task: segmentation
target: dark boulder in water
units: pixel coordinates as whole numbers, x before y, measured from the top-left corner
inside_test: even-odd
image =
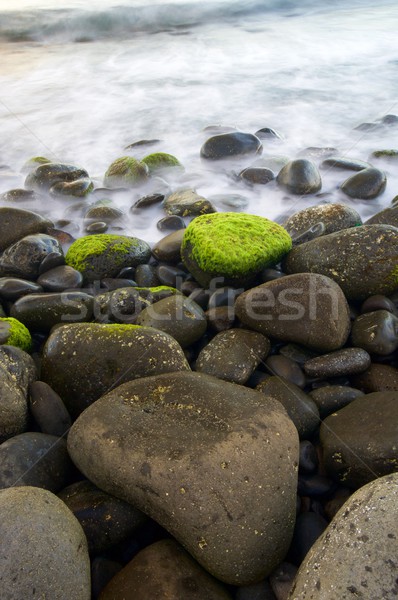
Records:
[[[242,155],[255,154],[260,154],[263,148],[260,140],[254,134],[239,132],[235,132],[231,133],[227,133],[214,136],[208,139],[201,148],[200,154],[202,158],[212,160],[225,159]]]
[[[321,177],[317,168],[314,163],[306,159],[298,159],[289,162],[282,168],[277,177],[277,181],[279,185],[285,188],[290,192],[297,195],[311,194],[317,192],[321,189],[322,185]]]

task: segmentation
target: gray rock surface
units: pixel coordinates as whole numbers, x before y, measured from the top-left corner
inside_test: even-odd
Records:
[[[398,474],[396,473],[376,480],[361,488],[348,499],[325,531],[312,547],[300,567],[289,596],[289,600],[353,600],[354,598],[364,600],[393,600],[398,594],[396,555],[398,551]]]
[[[79,469],[100,488],[131,503],[161,524],[189,551],[204,568],[222,581],[239,585],[257,581],[272,571],[285,555],[290,543],[295,517],[298,451],[298,438],[296,430],[279,403],[270,401],[265,412],[261,393],[199,373],[172,373],[132,381],[119,387],[103,397],[85,411],[73,425],[68,438],[69,452]]]
[[[86,538],[79,523],[65,504],[50,492],[36,487],[14,487],[0,491],[0,583],[2,600],[37,600],[41,599],[62,600],[91,600],[90,580],[90,566]]]

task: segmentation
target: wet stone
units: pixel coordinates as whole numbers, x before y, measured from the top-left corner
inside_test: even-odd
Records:
[[[111,223],[117,221],[121,219],[125,216],[123,211],[114,206],[110,205],[104,205],[98,204],[90,207],[85,214],[84,218],[86,222],[90,223],[95,222],[102,221],[106,223]]]
[[[185,229],[186,225],[183,218],[177,215],[170,215],[165,217],[164,217],[157,222],[157,228],[161,231],[173,230],[178,230]]]
[[[224,331],[229,329],[234,326],[235,322],[235,312],[233,307],[227,306],[218,306],[207,310],[205,314],[208,322],[208,326],[210,330],[217,332]]]
[[[99,489],[91,481],[84,480],[73,484],[63,489],[58,496],[72,512],[80,523],[87,538],[90,554],[100,554],[106,551],[114,545],[124,540],[133,534],[135,530],[146,521],[145,515],[131,505]]]
[[[39,271],[39,275],[41,275],[49,270],[53,269],[57,267],[65,265],[65,258],[62,252],[54,251],[46,255],[40,264]]]
[[[237,289],[230,287],[223,287],[219,288],[212,293],[209,298],[208,307],[210,309],[219,306],[228,306],[233,307],[236,299],[243,291],[243,288]]]
[[[0,489],[16,486],[33,486],[47,489],[55,493],[70,483],[70,479],[74,473],[74,467],[68,455],[65,440],[55,436],[37,432],[26,432],[15,436],[0,444]]]
[[[180,294],[175,294],[157,302],[143,309],[137,318],[136,323],[146,327],[153,327],[168,334],[174,338],[183,348],[188,346],[200,339],[207,329],[207,321],[204,312],[200,306],[190,299]]]
[[[50,336],[43,350],[41,379],[47,383],[60,395],[72,417],[76,416],[113,386],[134,379],[172,371],[190,370],[181,348],[174,338],[161,331],[148,327],[142,327],[131,325],[105,325],[94,323],[76,323],[59,326]]]
[[[267,370],[273,375],[281,377],[303,389],[306,384],[306,377],[300,366],[292,359],[282,355],[275,354],[268,357],[265,363]]]
[[[309,394],[317,406],[322,420],[330,414],[339,410],[357,398],[364,395],[364,394],[361,390],[347,386],[335,385],[326,385],[313,390]]]
[[[166,197],[163,203],[163,207],[168,215],[175,215],[183,217],[194,216],[216,212],[215,208],[209,200],[197,194],[196,190],[188,189],[175,192]]]
[[[345,407],[327,417],[321,424],[320,433],[324,464],[327,472],[346,486],[355,489],[375,479],[397,470],[398,452],[396,443],[398,432],[398,409],[397,394],[393,392],[376,392],[357,398]]]
[[[108,229],[108,224],[102,221],[99,221],[91,223],[85,227],[85,231],[89,234],[97,234],[104,233],[109,230]]]
[[[63,502],[50,492],[36,487],[17,487],[0,490],[0,553],[3,557],[0,572],[3,599],[14,599],[51,598],[51,600],[91,600],[90,582],[90,565],[86,539],[83,531],[78,522]]]
[[[341,190],[350,197],[366,200],[374,199],[375,198],[384,192],[387,181],[385,173],[375,168],[367,168],[348,178],[341,185]]]
[[[5,300],[10,300],[12,301],[29,294],[38,293],[42,292],[43,288],[38,284],[31,281],[13,277],[2,277],[0,280],[0,297]]]
[[[136,281],[123,278],[105,278],[101,280],[101,288],[102,288],[108,291],[112,291],[123,288],[130,287],[137,287],[137,283]]]
[[[101,600],[114,600],[118,598],[136,598],[142,600],[155,600],[155,598],[165,598],[197,600],[232,600],[232,596],[227,591],[222,584],[208,574],[175,540],[165,539],[148,546],[137,554],[109,583],[101,594]]]
[[[373,224],[384,224],[391,225],[398,228],[398,206],[392,206],[394,207],[389,207],[382,210],[373,215],[364,223],[368,225]]]
[[[313,443],[308,440],[302,440],[300,443],[299,470],[299,473],[310,474],[314,474],[318,468],[319,462],[317,450]]]
[[[45,291],[50,292],[60,292],[72,288],[81,288],[83,281],[83,277],[81,273],[75,269],[69,266],[63,265],[64,266],[59,266],[49,270],[38,277],[37,283],[42,286]]]
[[[216,194],[212,195],[208,198],[213,204],[221,206],[223,210],[240,211],[244,210],[249,204],[249,200],[245,196],[238,194],[224,193],[226,194]]]
[[[201,157],[205,159],[212,160],[226,159],[238,156],[252,154],[261,154],[263,148],[260,140],[254,134],[239,132],[233,132],[229,133],[223,133],[209,138],[203,145],[200,152]]]
[[[43,201],[43,196],[31,190],[19,189],[13,189],[0,194],[0,201],[3,202],[30,202],[30,201],[38,203]]]
[[[3,365],[0,365],[0,372],[1,398],[0,443],[1,443],[14,436],[24,432],[28,429],[28,409],[26,397],[17,383],[11,376]]]
[[[42,331],[47,332],[55,325],[59,323],[90,321],[93,314],[93,296],[79,291],[67,291],[69,292],[38,294],[33,294],[19,298],[13,305],[10,311],[10,315],[23,323],[30,329],[34,331]]]
[[[268,141],[269,140],[279,140],[283,139],[281,135],[277,131],[273,129],[268,127],[265,127],[260,129],[255,132],[255,136],[262,140],[264,139]]]
[[[322,600],[326,598],[347,599],[356,597],[371,598],[393,598],[396,594],[396,570],[391,563],[391,557],[396,556],[398,533],[397,529],[398,515],[398,473],[374,481],[359,490],[348,499],[325,531],[318,539],[302,562],[289,595],[289,600]],[[371,519],[369,512],[371,507]]]
[[[372,392],[391,391],[398,391],[398,369],[392,366],[388,365],[372,363],[369,369],[368,369],[363,373],[356,375],[351,378],[352,385],[358,388],[368,394]]]
[[[369,354],[361,347],[346,348],[320,356],[312,358],[304,363],[304,371],[309,377],[318,378],[339,377],[345,375],[350,375],[363,372],[370,366],[371,358]]]
[[[249,331],[242,329],[228,329],[217,334],[201,351],[198,356],[196,363],[196,371],[217,377],[232,382],[240,384],[245,384],[255,369],[266,357],[270,350],[270,343],[268,339],[260,333]]]
[[[93,184],[91,180],[87,177],[83,177],[73,181],[60,181],[52,185],[49,190],[50,195],[56,198],[64,197],[68,198],[80,198],[84,197],[90,193],[93,189]]]
[[[137,285],[141,287],[155,287],[160,285],[160,281],[156,273],[156,269],[154,266],[146,264],[141,264],[136,267],[134,275]]]
[[[258,581],[274,570],[286,554],[294,524],[296,496],[296,469],[298,457],[297,433],[285,412],[276,401],[269,400],[268,410],[264,411],[263,396],[255,391],[199,373],[186,372],[148,377],[118,387],[87,409],[73,425],[68,437],[68,449],[79,469],[101,489],[119,496],[141,509],[171,533],[208,572],[226,583],[242,585]],[[107,431],[106,435],[98,436],[98,430]],[[278,501],[283,494],[283,503]]]
[[[325,223],[319,222],[300,234],[296,236],[292,237],[292,245],[295,246],[309,241],[321,236],[325,234],[326,230]]]
[[[318,170],[314,163],[306,159],[298,159],[288,163],[282,168],[277,177],[277,183],[291,193],[298,195],[317,193],[321,189],[322,183],[320,175]]]
[[[275,174],[270,169],[263,167],[249,167],[239,172],[239,178],[246,182],[250,184],[259,185],[264,185],[275,179]]]
[[[361,314],[372,312],[380,310],[385,310],[393,314],[397,315],[397,310],[393,301],[387,297],[381,294],[377,295],[371,296],[364,301],[361,306],[360,310]]]
[[[312,399],[296,385],[278,376],[272,376],[267,378],[258,385],[256,389],[265,395],[264,406],[266,407],[268,402],[272,399],[277,400],[283,405],[287,413],[297,429],[300,439],[306,439],[311,436],[319,425],[319,412],[316,405]]]
[[[38,192],[51,190],[49,189],[56,184],[66,182],[74,182],[82,178],[88,178],[88,173],[83,169],[71,165],[59,163],[48,163],[39,166],[28,174],[25,181],[25,188],[29,190],[33,190]]]
[[[170,265],[159,265],[156,269],[156,274],[158,278],[161,285],[170,286],[175,288],[180,289],[182,282],[186,279],[187,275],[186,271]]]
[[[315,206],[309,207],[295,213],[284,222],[283,226],[292,237],[299,236],[315,225],[321,222],[325,226],[324,234],[327,234],[344,229],[357,226],[362,224],[361,216],[354,209],[343,204],[333,203],[329,204],[320,204]]]
[[[30,211],[22,209],[7,207],[0,207],[0,251],[3,251],[10,246],[19,240],[29,235],[40,233],[46,233],[50,227],[53,227],[53,223],[40,215]]]
[[[348,299],[353,300],[363,300],[374,294],[390,294],[397,288],[396,267],[396,257],[398,250],[398,229],[387,225],[364,225],[343,230],[319,237],[304,244],[294,247],[285,258],[283,265],[284,270],[288,273],[302,273],[315,272],[329,277],[339,284]]]
[[[398,317],[386,310],[378,310],[367,313],[358,316],[352,324],[351,338],[354,345],[364,349],[371,354],[384,355],[388,355],[395,351],[398,346]]]
[[[165,195],[157,192],[152,194],[140,197],[131,207],[130,210],[131,213],[136,213],[143,209],[159,204],[164,200]]]
[[[6,345],[0,345],[0,365],[7,371],[11,378],[22,390],[25,396],[26,396],[29,385],[37,379],[37,370],[35,362],[29,354],[20,348],[18,347]]]
[[[328,526],[328,522],[321,516],[312,512],[305,512],[300,514],[297,518],[291,546],[289,553],[290,560],[297,566],[299,566],[311,548]]]
[[[347,302],[341,289],[336,283],[327,277],[314,273],[301,273],[292,276],[288,276],[268,282],[242,293],[237,299],[235,304],[236,314],[242,323],[250,328],[282,341],[297,343],[310,348],[325,352],[338,349],[345,344],[350,330],[350,322]],[[293,296],[295,302],[286,302],[286,298]],[[315,314],[322,315],[322,319],[315,318]],[[304,245],[291,252],[295,252]]]
[[[160,261],[169,262],[179,262],[181,259],[181,246],[184,234],[184,229],[181,229],[169,234],[157,242],[152,249],[152,253],[155,258]]]
[[[322,161],[320,167],[323,169],[335,169],[356,171],[360,171],[364,169],[371,168],[370,164],[361,160],[351,159],[344,157],[335,156],[331,156]]]
[[[297,491],[299,496],[313,499],[320,498],[322,499],[331,495],[336,488],[337,487],[335,481],[329,477],[316,473],[314,474],[299,474],[298,485]]]
[[[42,381],[33,381],[29,388],[29,406],[32,414],[42,433],[60,437],[67,433],[72,423],[71,418],[61,398],[53,391],[49,385]]]
[[[35,280],[38,276],[41,263],[48,254],[55,252],[62,254],[62,249],[59,243],[56,239],[45,234],[35,234],[23,238],[5,250],[0,258],[0,272],[2,276],[13,275],[22,278]]]

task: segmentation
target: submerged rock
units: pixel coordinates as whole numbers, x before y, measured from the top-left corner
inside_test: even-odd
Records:
[[[328,204],[321,204],[303,209],[295,213],[284,222],[283,226],[292,237],[300,236],[310,228],[313,227],[319,223],[323,223],[324,229],[322,235],[326,235],[341,230],[362,225],[362,221],[358,212],[352,208],[343,204],[334,203]]]
[[[222,581],[239,585],[257,581],[272,571],[285,555],[291,540],[295,516],[298,446],[297,432],[279,403],[270,401],[265,412],[262,395],[252,390],[198,373],[170,373],[126,383],[104,396],[85,411],[73,425],[68,438],[69,451],[80,470],[98,487],[131,503],[153,518],[173,535],[205,569]]]
[[[7,207],[0,207],[0,252],[4,250],[19,240],[27,236],[38,233],[47,233],[48,229],[54,226],[51,221],[34,212],[22,209]]]
[[[318,192],[321,189],[322,185],[321,177],[317,168],[314,163],[306,159],[297,159],[290,162],[283,166],[277,177],[277,181],[279,185],[285,188],[291,193],[298,195],[311,194]]]
[[[200,154],[202,158],[213,160],[226,159],[242,155],[254,154],[261,154],[263,147],[259,138],[252,134],[240,132],[230,132],[216,135],[208,139],[201,148]]]
[[[130,188],[142,184],[148,177],[149,170],[146,164],[132,157],[125,156],[117,159],[110,165],[105,174],[104,179],[104,186],[112,188]]]
[[[375,168],[367,168],[360,171],[356,174],[350,177],[343,182],[340,189],[347,195],[351,197],[366,200],[373,199],[375,198],[384,192],[386,186],[387,180],[385,173]]]
[[[90,182],[88,173],[85,169],[79,168],[72,165],[60,163],[45,163],[47,164],[42,164],[28,174],[25,181],[25,188],[39,192],[47,192],[54,186],[60,183],[71,183],[76,181],[82,179],[91,183],[91,190],[92,188],[92,183]]]

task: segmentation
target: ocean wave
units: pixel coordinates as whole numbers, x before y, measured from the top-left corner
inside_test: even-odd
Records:
[[[298,8],[296,0],[241,0],[193,2],[182,1],[155,3],[143,5],[110,6],[104,9],[94,10],[77,8],[35,9],[15,10],[0,12],[0,40],[10,42],[28,41],[37,42],[88,42],[100,39],[124,39],[138,33],[153,33],[186,29],[205,24],[236,21],[255,18],[266,12],[302,13],[306,9],[318,10],[322,3],[316,0],[301,0]]]

